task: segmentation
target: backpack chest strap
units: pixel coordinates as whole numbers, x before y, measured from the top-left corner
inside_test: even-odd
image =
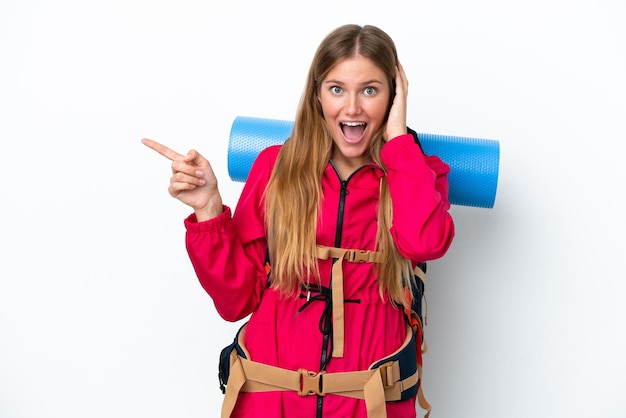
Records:
[[[332,299],[333,325],[333,344],[332,357],[343,357],[344,351],[344,320],[343,261],[358,263],[382,263],[384,259],[383,253],[379,252],[364,250],[347,249],[335,247],[328,247],[319,245],[316,247],[317,253],[317,258],[322,260],[335,259],[332,268],[331,295]]]

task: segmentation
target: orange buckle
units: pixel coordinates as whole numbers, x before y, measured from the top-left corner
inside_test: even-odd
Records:
[[[305,369],[299,369],[298,371],[301,377],[300,381],[301,390],[297,393],[301,396],[305,396],[314,395],[324,396],[325,394],[323,391],[323,382],[322,375],[326,373],[324,371],[318,372],[320,373],[311,372]]]

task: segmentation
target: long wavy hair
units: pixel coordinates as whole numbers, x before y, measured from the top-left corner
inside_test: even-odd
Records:
[[[318,47],[309,70],[304,90],[297,111],[292,134],[282,147],[266,189],[265,200],[267,237],[271,266],[271,284],[284,295],[293,295],[302,283],[319,280],[319,274],[316,256],[316,235],[318,215],[321,199],[321,179],[332,153],[334,144],[324,118],[318,97],[321,83],[334,66],[341,60],[359,55],[370,59],[384,72],[391,87],[395,86],[397,52],[393,40],[382,30],[374,26],[344,25],[327,35]],[[411,268],[409,261],[400,255],[391,237],[390,230],[393,211],[387,183],[384,178],[381,183],[378,215],[377,250],[384,254],[385,261],[376,267],[381,298],[386,291],[391,300],[405,306],[408,302],[404,287]],[[368,158],[384,169],[380,156],[383,142],[384,124],[376,134],[368,151]],[[393,88],[389,106],[393,98]]]

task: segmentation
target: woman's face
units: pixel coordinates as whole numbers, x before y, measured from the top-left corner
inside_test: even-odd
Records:
[[[342,175],[351,173],[359,167],[369,162],[366,154],[375,134],[382,127],[391,96],[391,87],[384,72],[369,59],[358,55],[340,61],[334,66],[320,85],[319,100],[321,104],[323,115],[330,129],[334,144],[332,155],[333,162],[339,168]]]

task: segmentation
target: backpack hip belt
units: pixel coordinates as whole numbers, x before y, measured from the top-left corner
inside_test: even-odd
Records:
[[[295,391],[301,396],[317,395],[322,396],[330,394],[365,400],[368,418],[386,418],[385,402],[407,400],[417,395],[421,406],[426,409],[431,409],[422,396],[420,387],[421,367],[417,364],[415,352],[416,348],[415,336],[411,327],[407,325],[405,341],[396,352],[373,363],[368,370],[329,373],[324,371],[318,372],[303,369],[291,370],[252,361],[243,343],[246,325],[245,323],[236,336],[234,345],[229,346],[229,369],[221,417],[229,418],[235,405],[239,392]]]

